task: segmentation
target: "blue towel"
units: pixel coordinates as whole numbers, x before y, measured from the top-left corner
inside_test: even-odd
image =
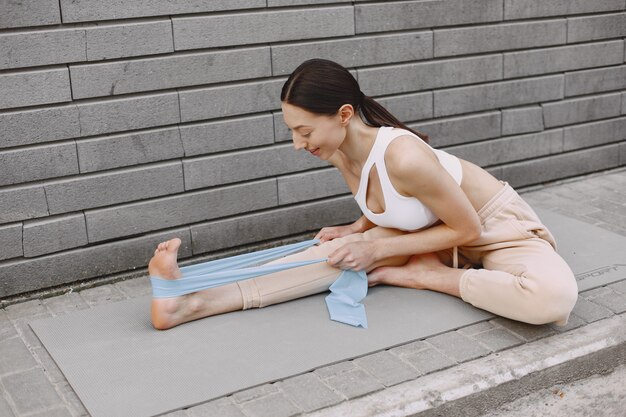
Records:
[[[214,287],[271,273],[329,260],[325,258],[271,265],[249,266],[263,262],[267,262],[312,246],[320,241],[318,238],[297,243],[192,265],[181,267],[182,278],[174,280],[167,280],[156,277],[150,276],[152,287],[153,297],[158,298],[174,297]],[[339,277],[329,288],[331,292],[325,299],[331,320],[362,327],[367,329],[367,321],[364,305],[359,302],[367,296],[368,285],[367,274],[363,271],[343,270]]]

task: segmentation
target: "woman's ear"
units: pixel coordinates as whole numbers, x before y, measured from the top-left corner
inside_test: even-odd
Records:
[[[340,115],[340,120],[342,124],[348,124],[353,116],[354,116],[354,109],[352,105],[350,104],[343,104],[338,111],[339,117]]]

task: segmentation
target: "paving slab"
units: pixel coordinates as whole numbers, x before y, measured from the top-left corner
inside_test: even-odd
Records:
[[[594,344],[589,329],[610,331],[612,320],[625,317],[623,296],[626,292],[626,279],[616,278],[614,283],[581,294],[567,326],[532,326],[527,328],[500,318],[481,322],[453,331],[489,351],[487,355],[458,362],[423,340],[402,345],[353,360],[322,367],[305,374],[237,393],[168,414],[172,416],[196,417],[218,415],[226,417],[277,415],[319,416],[326,415],[359,415],[362,400],[376,398],[387,407],[387,415],[403,415],[398,410],[410,410],[403,401],[397,401],[396,390],[411,385],[413,393],[428,380],[441,379],[443,374],[460,373],[467,365],[476,372],[488,372],[482,380],[492,382],[520,381],[524,379],[523,372],[498,373],[498,368],[491,360],[515,353],[528,361],[534,355],[535,360],[530,367],[540,373],[541,364],[566,366],[587,355],[601,355],[616,346],[605,340]],[[123,299],[144,296],[149,289],[144,278],[137,278],[118,282],[84,294],[76,292],[40,300],[29,300],[0,309],[0,341],[21,339],[21,346],[14,341],[6,351],[13,355],[23,354],[22,345],[32,355],[33,367],[27,370],[17,360],[13,366],[5,359],[6,374],[0,373],[0,415],[10,417],[47,415],[54,416],[88,416],[87,411],[45,350],[26,324],[30,319],[60,315]],[[626,170],[622,168],[606,173],[599,173],[518,191],[533,206],[546,208],[626,236],[621,220],[626,206],[623,196],[616,195],[626,184]],[[362,393],[349,397],[334,388],[328,382],[349,381],[355,376],[373,379],[361,386]],[[583,345],[570,346],[574,356],[567,358],[550,355],[544,344],[551,340],[562,344],[571,339],[574,334]],[[436,396],[424,391],[419,401],[440,405],[451,404],[465,385],[456,383],[451,396],[442,395]],[[38,402],[28,407],[20,387],[28,384],[31,395],[39,395]],[[301,384],[299,388],[287,388],[295,377],[318,386],[307,395],[307,384]],[[328,405],[324,386],[340,398],[341,402]],[[480,383],[473,390],[498,393],[498,384],[484,388]],[[590,271],[590,274],[619,272],[619,266],[612,266],[614,270]],[[383,415],[384,407],[370,410],[370,416]],[[534,346],[544,346],[524,355],[521,351]],[[346,414],[331,414],[343,409],[350,411]],[[583,203],[579,198],[582,192],[587,198]],[[387,373],[380,368],[394,369]],[[615,329],[612,341],[619,331]]]

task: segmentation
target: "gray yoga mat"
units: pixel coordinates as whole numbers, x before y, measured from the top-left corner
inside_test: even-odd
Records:
[[[369,329],[362,329],[329,320],[323,293],[263,308],[232,312],[187,323],[166,331],[155,331],[150,324],[150,297],[121,301],[57,317],[34,321],[29,324],[53,358],[89,412],[94,417],[152,416],[200,403],[257,385],[282,379],[318,368],[424,338],[495,317],[454,297],[434,292],[384,286],[371,287],[365,300]],[[545,210],[535,210],[557,238],[560,252],[576,272],[582,290],[626,278],[625,237]]]

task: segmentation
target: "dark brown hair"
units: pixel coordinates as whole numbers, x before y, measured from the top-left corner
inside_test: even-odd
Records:
[[[374,127],[388,126],[405,129],[417,135],[428,143],[428,135],[420,133],[406,126],[381,105],[372,98],[364,95],[361,91],[358,82],[346,68],[330,60],[316,58],[305,61],[294,70],[283,85],[280,98],[282,102],[294,105],[313,113],[331,116],[336,114],[341,106],[345,104],[351,104],[357,113],[361,113],[363,121],[368,125]]]

